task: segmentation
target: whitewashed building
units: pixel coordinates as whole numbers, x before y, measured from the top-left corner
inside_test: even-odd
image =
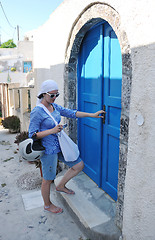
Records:
[[[23,41],[19,41],[16,48],[0,48],[0,97],[2,117],[4,118],[8,116],[15,115],[19,117],[21,121],[21,131],[27,130],[29,122],[29,116],[31,109],[31,101],[33,101],[34,78],[33,73],[33,42],[27,38]]]

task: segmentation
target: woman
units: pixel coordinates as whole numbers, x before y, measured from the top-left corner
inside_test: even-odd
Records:
[[[54,205],[50,199],[50,187],[51,183],[55,178],[56,174],[57,162],[57,155],[61,150],[59,145],[58,138],[56,134],[60,132],[64,128],[60,123],[61,119],[61,115],[70,118],[75,118],[88,117],[99,118],[103,116],[98,116],[104,112],[103,110],[93,113],[87,113],[69,109],[64,108],[61,106],[54,103],[56,98],[59,96],[58,87],[57,83],[52,80],[47,80],[42,83],[40,91],[38,97],[38,103],[42,103],[49,111],[58,123],[56,127],[54,122],[50,116],[46,113],[42,107],[36,106],[32,111],[30,115],[29,136],[30,137],[34,136],[38,139],[42,139],[42,144],[45,148],[45,153],[41,159],[43,176],[41,191],[44,202],[44,209],[50,212],[55,213],[62,213],[63,209]],[[56,187],[56,191],[60,192],[64,192],[68,194],[76,194],[73,190],[67,188],[66,183],[72,178],[78,174],[83,169],[84,165],[83,161],[79,157],[76,161],[72,162],[67,162],[63,159],[61,160],[71,168],[67,171],[60,182]]]

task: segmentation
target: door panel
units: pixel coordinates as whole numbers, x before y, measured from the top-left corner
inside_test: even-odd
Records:
[[[91,112],[95,112],[103,108],[104,104],[106,108],[106,114],[105,125],[101,119],[89,118],[78,119],[78,141],[82,159],[84,160],[85,166],[84,171],[101,187],[111,196],[116,200],[117,198],[118,165],[119,157],[119,144],[120,126],[121,104],[121,89],[122,67],[120,46],[117,38],[113,30],[107,22],[94,28],[87,33],[82,43],[78,60],[78,108],[80,111]]]
[[[103,102],[105,106],[107,114],[106,115],[106,120],[103,126],[103,143],[102,150],[103,148],[102,161],[102,188],[111,196],[116,200],[117,198],[118,169],[119,155],[119,145],[120,127],[121,105],[121,93],[122,71],[122,67],[121,52],[118,40],[114,32],[110,26],[106,23],[104,27],[104,83]]]
[[[78,64],[79,68],[78,93],[78,109],[82,111],[89,112],[95,112],[102,108],[102,100],[101,96],[102,88],[102,62],[103,30],[102,26],[100,26],[90,31],[89,31],[82,44]],[[79,146],[81,154],[81,158],[85,161],[85,166],[84,171],[100,186],[101,174],[101,151],[97,151],[101,148],[101,121],[97,119],[89,118],[78,119],[78,132]]]
[[[109,186],[113,186],[116,190],[117,186],[117,182],[113,176],[117,175],[118,173],[118,165],[116,161],[114,163],[113,158],[113,156],[117,154],[119,154],[118,153],[117,149],[119,148],[119,144],[118,140],[113,134],[109,134],[107,137],[108,141],[107,145],[108,149],[108,157],[107,155],[108,162],[108,166],[106,176],[106,181]],[[118,155],[116,156],[119,157]],[[112,146],[114,147],[111,147]]]

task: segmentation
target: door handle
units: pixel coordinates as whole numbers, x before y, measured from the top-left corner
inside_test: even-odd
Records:
[[[106,114],[106,113],[107,112],[103,113],[103,124],[105,124]],[[106,110],[106,106],[104,104],[103,106],[103,111],[107,111]]]

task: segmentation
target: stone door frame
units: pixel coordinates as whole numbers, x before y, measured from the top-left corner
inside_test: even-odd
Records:
[[[125,181],[127,160],[128,144],[129,121],[130,103],[131,87],[132,77],[131,50],[128,41],[126,33],[121,25],[121,22],[119,14],[114,8],[109,5],[104,3],[94,2],[86,7],[81,13],[75,21],[70,32],[66,48],[65,57],[64,80],[64,99],[65,107],[76,109],[77,105],[77,65],[78,55],[81,43],[87,31],[92,27],[98,23],[104,20],[108,22],[111,26],[115,32],[119,41],[121,49],[122,57],[122,103],[121,101],[122,109],[121,113],[120,134],[120,146],[119,161],[118,184],[118,197],[116,205],[116,225],[122,229],[123,213],[124,191],[124,187]],[[68,120],[69,128],[69,134],[76,142],[77,138],[77,134],[74,129],[77,129],[76,121],[71,119]]]

